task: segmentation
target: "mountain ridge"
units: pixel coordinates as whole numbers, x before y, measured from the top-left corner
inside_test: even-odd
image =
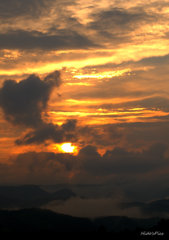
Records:
[[[105,217],[93,219],[79,217],[75,217],[68,215],[57,213],[51,211],[46,209],[30,208],[31,209],[9,210],[0,210],[0,233],[5,231],[10,232],[96,232],[100,231],[113,232],[116,234],[126,231],[134,232],[140,230],[140,229],[147,230],[157,225],[160,221],[160,219],[154,218],[148,220],[144,219],[137,219],[125,217],[115,216],[109,217]],[[146,222],[143,224],[144,220]]]
[[[50,192],[45,191],[38,186],[34,185],[22,185],[20,186],[0,186],[0,208],[14,208],[39,207],[52,201],[59,200],[65,201],[72,197],[75,197],[76,195],[74,192],[69,189],[64,188],[57,191],[53,193],[48,193]]]

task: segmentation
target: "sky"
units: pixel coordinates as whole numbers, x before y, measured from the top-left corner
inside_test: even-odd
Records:
[[[139,1],[123,0],[102,1],[86,0],[0,0],[0,124],[0,184],[56,184],[61,183],[84,184],[110,184],[120,195],[124,195],[129,199],[142,199],[151,200],[160,198],[169,193],[169,84],[168,80],[169,68],[169,2],[164,0]]]

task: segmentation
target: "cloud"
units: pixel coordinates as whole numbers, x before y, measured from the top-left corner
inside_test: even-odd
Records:
[[[49,33],[51,32],[45,33],[35,31],[15,30],[4,33],[0,33],[0,49],[11,49],[28,50],[41,49],[45,50],[64,49],[77,49],[95,47],[97,46],[90,40],[85,36],[77,32],[70,29],[66,29],[64,30],[56,30],[55,33]]]
[[[96,145],[100,147],[105,147],[114,145],[119,143],[124,137],[120,129],[119,129],[114,126],[105,126],[104,133],[103,135],[102,128],[95,128],[90,126],[86,126],[80,125],[76,119],[68,119],[60,126],[56,124],[48,123],[44,123],[40,126],[35,128],[31,131],[30,130],[22,137],[18,139],[14,142],[18,145],[23,145],[40,144],[44,143],[48,140],[50,140],[56,143],[67,142],[76,142],[77,146],[79,144],[82,146],[86,146],[84,145],[91,144]]]
[[[52,184],[60,182],[67,182],[70,173],[75,166],[75,156],[68,154],[56,154],[52,152],[38,152],[40,153],[32,152],[26,152],[28,153],[23,153],[13,158],[11,164],[9,165],[5,163],[0,163],[0,175],[1,183],[5,183],[9,182],[18,184],[23,183],[27,184],[28,183],[32,184],[41,183],[48,184]],[[7,180],[5,176],[9,176],[8,180]]]
[[[55,141],[56,142],[62,142],[64,138],[64,133],[57,125],[49,124],[44,124],[41,126],[34,130],[29,132],[21,139],[16,140],[16,144],[19,145],[20,145],[39,144],[44,142],[47,140],[51,139]]]
[[[60,153],[56,154],[52,152],[42,152],[38,153],[34,152],[29,152],[25,153],[18,155],[14,161],[14,165],[23,167],[30,171],[31,174],[33,174],[37,171],[43,168],[45,170],[46,167],[48,169],[55,174],[62,169],[63,171],[63,169],[66,171],[71,171],[74,167],[75,169],[75,162],[76,156],[65,153]]]
[[[109,29],[111,27],[116,27],[123,28],[127,25],[134,23],[135,25],[135,21],[137,21],[144,20],[147,15],[143,10],[141,11],[133,11],[121,8],[113,8],[109,10],[104,10],[94,14],[93,15],[98,22],[96,21],[93,23],[92,24],[93,28],[94,26],[99,29],[99,24],[101,28],[102,27],[106,27],[106,29]],[[106,25],[107,24],[109,25]]]
[[[154,171],[168,167],[168,162],[165,155],[167,149],[165,145],[161,144],[154,144],[149,148],[141,152],[128,151],[122,148],[116,148],[111,151],[107,151],[102,157],[98,152],[96,147],[92,146],[87,146],[83,148],[79,151],[78,155],[73,157],[71,154],[65,155],[67,160],[68,165],[70,156],[70,159],[75,158],[73,163],[71,159],[71,169],[77,170],[79,172],[89,175],[94,179],[96,178],[101,179],[105,177],[116,177],[117,182],[123,175],[129,180],[134,177],[139,179],[143,175],[149,173],[153,173]],[[48,139],[50,139],[56,142],[61,142],[70,140],[74,140],[74,134],[70,134],[65,130],[64,132],[63,128],[58,128],[50,130],[52,132],[45,133],[41,130],[34,135],[30,133],[21,140],[18,140],[17,144],[22,144],[41,143]],[[53,154],[55,160],[60,162],[61,161],[64,165],[64,161],[62,162],[62,155],[64,158],[64,154],[58,154],[50,153],[49,155]],[[29,155],[33,162],[33,157],[30,155],[25,153],[24,155],[19,155],[18,159],[24,158],[29,159]],[[38,153],[34,153],[35,160],[38,156],[42,156]],[[47,157],[48,158],[48,153],[41,154]],[[127,185],[126,187],[126,193],[127,191]],[[140,192],[142,191],[140,187]],[[40,157],[37,158],[40,159]],[[77,176],[76,175],[75,180]]]
[[[112,8],[108,10],[103,10],[98,12],[92,13],[92,18],[94,20],[90,22],[88,26],[90,30],[91,29],[95,30],[100,36],[102,38],[111,40],[113,43],[117,43],[118,44],[122,42],[131,40],[129,33],[133,32],[135,29],[139,28],[140,24],[144,24],[149,23],[156,20],[156,16],[149,14],[144,11],[144,9],[138,8],[132,9],[116,8]]]
[[[69,119],[71,120],[67,120],[62,126],[63,130],[65,130],[69,132],[71,131],[75,131],[76,127],[77,121],[76,119]]]
[[[0,90],[0,106],[2,109],[6,120],[7,120],[13,124],[19,126],[21,125],[27,129],[29,129],[27,133],[22,137],[16,140],[15,143],[18,145],[39,144],[44,143],[48,140],[50,140],[58,143],[66,141],[76,141],[77,125],[77,120],[73,119],[67,119],[60,127],[56,124],[50,123],[45,122],[42,116],[42,112],[46,110],[48,102],[50,95],[54,88],[60,86],[61,83],[60,72],[56,71],[47,75],[43,80],[35,75],[31,75],[27,78],[17,83],[15,80],[8,80],[4,81],[3,85]]]
[[[140,174],[148,172],[168,164],[165,159],[164,154],[166,150],[166,146],[162,144],[155,144],[148,149],[140,153],[138,152],[130,152],[124,149],[120,148],[116,148],[112,151],[108,151],[101,157],[98,153],[95,147],[91,146],[88,146],[81,150],[80,149],[79,156],[82,160],[84,169],[89,172],[93,175],[100,176],[113,175],[134,174]]]
[[[100,108],[105,109],[111,109],[120,107],[127,108],[136,108],[138,107],[150,109],[160,109],[164,111],[168,111],[169,107],[168,109],[169,103],[169,99],[167,97],[159,96],[151,96],[140,100],[140,99],[132,101],[128,101],[121,103],[103,104],[99,105]]]
[[[54,87],[58,87],[61,82],[60,77],[60,73],[57,71],[49,75],[43,80],[38,77],[39,76],[34,75],[30,75],[27,79],[17,82],[14,80],[6,80],[0,90],[0,106],[4,113],[6,119],[14,124],[19,125],[24,125],[28,127],[36,127],[43,124],[43,121],[41,115],[42,111],[45,110],[51,93]]]
[[[0,0],[0,18],[3,19],[9,19],[16,18],[24,16],[28,16],[36,18],[40,15],[51,5],[54,0],[5,0],[7,1]]]
[[[39,144],[43,143],[47,140],[51,140],[55,142],[55,143],[59,143],[67,141],[75,141],[76,137],[76,131],[75,133],[76,127],[76,120],[69,120],[68,118],[64,124],[60,126],[51,124],[52,123],[45,123],[38,127],[34,130],[29,132],[21,139],[16,140],[16,144],[19,145]]]

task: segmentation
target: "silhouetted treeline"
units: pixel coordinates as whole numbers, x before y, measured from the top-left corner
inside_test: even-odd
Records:
[[[36,209],[21,209],[23,210],[12,211],[4,210],[0,210],[0,233],[9,232],[15,233],[16,232],[33,232],[44,233],[67,232],[97,232],[103,233],[110,232],[114,238],[113,239],[121,238],[119,239],[126,239],[127,236],[130,239],[144,239],[146,235],[150,235],[160,233],[164,233],[163,238],[166,239],[168,238],[169,226],[169,220],[162,220],[150,227],[149,225],[152,220],[150,219],[147,223],[147,227],[141,228],[137,227],[135,228],[131,225],[134,220],[130,219],[126,217],[106,217],[100,218],[93,220],[86,218],[73,217],[68,215],[58,214],[48,210]],[[111,230],[110,226],[111,220],[114,225],[117,223],[117,229],[115,229],[113,225]],[[123,224],[126,223],[126,230]],[[107,223],[109,218],[109,224]]]

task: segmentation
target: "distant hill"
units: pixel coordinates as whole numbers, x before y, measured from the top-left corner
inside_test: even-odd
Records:
[[[88,219],[82,218],[78,218],[52,212],[48,210],[36,209],[22,209],[24,210],[13,211],[1,210],[0,213],[0,232],[89,232],[94,230],[92,222]]]
[[[52,201],[56,200],[60,200],[64,201],[76,196],[71,190],[67,189],[62,189],[57,191],[53,193],[49,193],[43,190],[38,186],[32,185],[26,185],[24,186],[0,186],[0,208],[22,208],[39,207]]]
[[[136,207],[140,208],[141,211],[145,214],[153,215],[154,214],[159,216],[163,216],[168,217],[169,215],[169,200],[168,198],[166,199],[162,199],[156,200],[149,202],[136,202],[122,203],[121,205],[123,209],[127,208]]]
[[[76,195],[72,190],[64,188],[65,189],[61,189],[51,194],[54,199],[57,200],[57,199],[60,200],[67,200],[72,197],[76,197]]]
[[[107,231],[112,232],[112,231],[117,232],[128,230],[128,231],[132,231],[139,228],[140,229],[149,228],[157,224],[159,220],[159,218],[140,219],[136,218],[131,218],[123,216],[109,216],[107,217],[103,217],[97,218],[95,219],[95,223],[96,227],[102,226],[106,227]]]
[[[93,220],[86,218],[73,217],[68,215],[58,214],[48,210],[36,209],[24,209],[16,211],[0,210],[0,233],[5,232],[39,232],[44,233],[46,232],[50,233],[55,232],[109,232],[114,234],[114,236],[138,236],[134,239],[139,239],[141,231],[152,229],[157,229],[158,226],[160,230],[161,229],[165,229],[168,223],[167,219],[164,223],[160,223],[155,219],[132,219],[125,217],[118,217],[98,218]]]

